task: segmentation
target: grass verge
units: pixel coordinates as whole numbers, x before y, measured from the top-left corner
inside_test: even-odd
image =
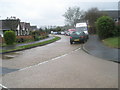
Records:
[[[12,52],[19,51],[32,48],[34,47],[41,46],[54,42],[62,38],[59,38],[61,37],[55,36],[56,37],[50,40],[45,41],[38,43],[31,44],[22,46],[19,46],[14,49],[6,50],[0,50],[0,53],[4,53],[2,54]]]
[[[110,47],[115,48],[120,48],[120,43],[119,45],[120,39],[120,37],[112,37],[110,38],[109,38],[102,40],[104,44]]]

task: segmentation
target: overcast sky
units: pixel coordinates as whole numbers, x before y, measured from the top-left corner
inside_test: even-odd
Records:
[[[97,7],[100,10],[117,10],[118,8],[118,2],[119,0],[87,0],[0,0],[0,19],[6,19],[6,17],[14,16],[21,19],[22,22],[28,22],[32,24],[30,25],[37,25],[38,27],[43,26],[57,25],[58,27],[59,25],[61,26],[65,24],[64,17],[62,16],[66,11],[68,8],[69,7],[78,6],[82,9],[80,10],[85,10],[89,9],[93,7]]]

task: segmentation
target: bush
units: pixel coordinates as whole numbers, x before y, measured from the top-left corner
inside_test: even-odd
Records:
[[[116,37],[120,36],[120,26],[118,24],[115,28],[115,31],[114,29],[113,33],[115,37],[118,36]]]
[[[13,45],[16,39],[16,37],[15,32],[10,30],[11,31],[5,31],[4,35],[5,43],[8,45]]]
[[[34,40],[37,41],[41,40],[40,39],[40,37],[39,36],[35,36]]]
[[[113,19],[107,16],[103,16],[99,18],[98,17],[96,24],[98,36],[101,38],[99,39],[103,39],[108,38],[114,36],[115,24]]]

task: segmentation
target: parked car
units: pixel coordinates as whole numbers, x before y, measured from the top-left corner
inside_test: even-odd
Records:
[[[61,32],[57,32],[58,35],[61,35]]]
[[[73,44],[73,42],[79,42],[83,43],[87,41],[87,37],[85,33],[83,32],[78,31],[80,32],[77,31],[75,31],[71,33],[70,36],[70,44]]]
[[[66,33],[62,31],[61,34],[62,35],[64,35]]]
[[[76,29],[68,29],[69,35],[73,33],[72,32],[76,31]]]
[[[65,31],[65,35],[68,36],[70,35],[70,32],[69,31]]]

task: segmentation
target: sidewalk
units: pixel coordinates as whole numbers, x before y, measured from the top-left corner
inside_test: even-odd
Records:
[[[118,53],[120,50],[120,49],[112,48],[105,46],[99,39],[97,35],[90,35],[88,40],[83,46],[84,51],[85,51],[90,54],[97,57],[107,60],[115,61],[116,62],[120,62],[120,57],[119,59]]]

